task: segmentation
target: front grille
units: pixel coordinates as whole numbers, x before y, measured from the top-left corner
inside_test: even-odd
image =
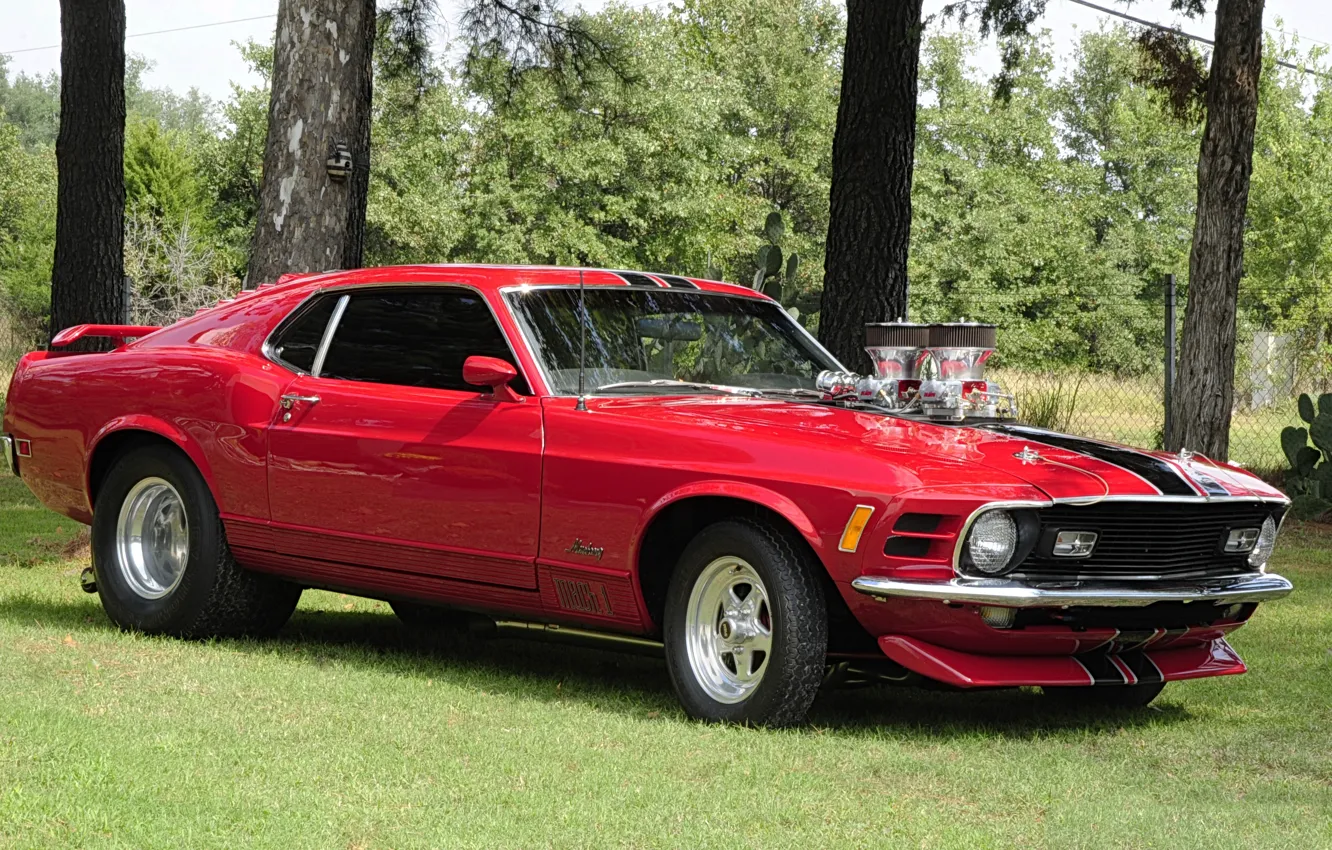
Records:
[[[1016,569],[1012,576],[1046,580],[1097,579],[1187,579],[1252,572],[1245,554],[1228,554],[1221,551],[1230,529],[1260,527],[1266,518],[1276,513],[1279,521],[1280,507],[1257,502],[1178,503],[1147,501],[1139,502],[1108,502],[1088,506],[1060,505],[1036,511],[1041,530],[1035,550]],[[1050,554],[1054,535],[1060,530],[1096,531],[1098,537],[1094,551],[1089,557],[1075,559],[1054,557]]]

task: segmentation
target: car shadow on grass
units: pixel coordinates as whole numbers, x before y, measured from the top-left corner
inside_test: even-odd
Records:
[[[650,721],[687,722],[672,692],[663,659],[565,644],[505,637],[479,637],[463,629],[444,629],[434,633],[409,630],[389,613],[301,609],[275,639],[215,641],[229,651],[284,656],[295,665],[360,667],[381,674],[438,681],[539,702],[578,703]],[[812,708],[805,734],[831,734],[847,737],[877,737],[907,733],[947,739],[982,733],[1014,739],[1031,739],[1062,731],[1113,735],[1126,728],[1190,721],[1189,711],[1171,701],[1169,688],[1155,706],[1140,710],[1074,710],[1055,704],[1030,688],[970,692],[912,687],[879,686],[853,689],[823,689]],[[52,627],[95,640],[95,633],[115,632],[94,598],[62,604],[24,594],[0,599],[0,618],[16,624]]]

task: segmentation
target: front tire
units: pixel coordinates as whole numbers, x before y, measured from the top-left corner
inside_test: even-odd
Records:
[[[709,721],[775,726],[793,725],[803,721],[820,685],[825,667],[828,625],[819,564],[800,539],[787,530],[762,520],[741,519],[719,522],[703,530],[686,548],[671,579],[666,602],[664,632],[667,666],[679,699],[690,716]]]
[[[241,569],[232,558],[216,506],[204,479],[185,455],[168,446],[146,445],[128,452],[115,462],[97,494],[92,527],[92,553],[97,591],[110,620],[123,629],[193,638],[272,635],[287,621],[299,600],[301,588],[274,578]]]

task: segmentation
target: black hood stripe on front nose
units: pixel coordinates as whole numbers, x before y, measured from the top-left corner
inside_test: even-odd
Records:
[[[1162,495],[1175,496],[1199,496],[1198,492],[1179,471],[1164,461],[1140,451],[1035,428],[1011,425],[992,425],[987,428],[996,432],[1086,455],[1126,470],[1140,477],[1158,489]],[[1212,495],[1229,495],[1223,491]]]

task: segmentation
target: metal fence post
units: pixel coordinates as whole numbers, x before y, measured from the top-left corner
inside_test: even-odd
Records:
[[[1172,438],[1173,420],[1172,403],[1174,392],[1176,361],[1176,312],[1177,300],[1176,277],[1173,273],[1165,277],[1165,343],[1164,366],[1164,413],[1163,442],[1165,449],[1173,446]]]

